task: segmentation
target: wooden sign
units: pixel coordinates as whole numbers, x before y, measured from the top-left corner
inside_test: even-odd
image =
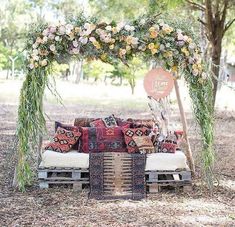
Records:
[[[174,84],[173,76],[168,72],[164,70],[161,68],[157,68],[149,71],[146,75],[144,79],[144,87],[147,94],[157,100],[165,97],[169,95],[173,88]]]

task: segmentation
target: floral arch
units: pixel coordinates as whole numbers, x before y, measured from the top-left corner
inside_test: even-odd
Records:
[[[25,63],[27,67],[26,77],[21,90],[18,114],[17,136],[18,140],[17,167],[17,181],[20,189],[24,190],[26,185],[30,184],[32,179],[32,173],[30,165],[33,156],[35,156],[35,147],[39,142],[37,137],[46,131],[44,114],[42,102],[45,88],[49,86],[48,77],[52,71],[52,64],[54,60],[60,62],[66,59],[73,58],[100,59],[105,62],[113,64],[119,60],[126,64],[132,57],[141,55],[145,58],[157,60],[162,62],[167,70],[174,72],[177,77],[183,76],[187,82],[195,116],[201,128],[202,148],[202,162],[209,183],[211,183],[211,170],[213,166],[214,158],[212,146],[213,144],[213,122],[212,93],[212,84],[209,76],[206,75],[205,67],[200,56],[200,49],[196,43],[184,32],[168,25],[163,22],[154,20],[150,18],[137,20],[127,24],[111,22],[110,24],[102,23],[97,23],[95,18],[86,19],[82,17],[74,20],[67,24],[61,24],[57,26],[52,26],[44,25],[39,27],[33,32],[28,35],[28,40],[26,48],[28,52],[28,57]]]

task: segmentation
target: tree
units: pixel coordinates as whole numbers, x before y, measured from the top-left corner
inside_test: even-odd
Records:
[[[197,18],[202,24],[205,28],[205,34],[210,44],[210,55],[212,63],[211,68],[213,75],[212,79],[214,88],[213,89],[213,104],[215,105],[218,82],[220,67],[220,61],[222,49],[222,42],[225,34],[235,21],[235,17],[229,19],[229,14],[228,16],[229,11],[235,8],[235,0],[214,0],[196,1],[186,0],[190,5],[194,9],[199,10],[203,12],[204,18]]]

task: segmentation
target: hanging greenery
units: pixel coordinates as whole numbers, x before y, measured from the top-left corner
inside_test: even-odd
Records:
[[[170,26],[162,21],[150,18],[141,18],[130,23],[121,23],[111,22],[110,24],[102,23],[97,23],[96,18],[85,18],[82,16],[66,24],[60,24],[57,26],[44,25],[39,27],[33,32],[29,34],[27,45],[28,57],[25,63],[27,66],[27,75],[21,91],[20,102],[18,113],[18,122],[17,133],[19,141],[18,154],[17,176],[19,188],[24,191],[26,185],[30,184],[32,179],[32,173],[29,165],[38,141],[37,137],[45,132],[45,121],[42,105],[44,89],[49,85],[48,81],[48,77],[51,73],[51,66],[54,61],[61,63],[68,61],[72,58],[85,58],[88,60],[99,59],[105,62],[112,64],[119,60],[128,65],[128,61],[135,56],[140,56],[162,62],[167,70],[183,76],[188,84],[194,111],[197,120],[201,128],[201,134],[203,143],[202,160],[205,172],[207,175],[208,183],[212,186],[212,178],[211,171],[213,167],[214,157],[212,146],[213,142],[213,111],[211,102],[212,94],[212,85],[211,80],[204,69],[205,68],[202,62],[198,45],[185,32]]]

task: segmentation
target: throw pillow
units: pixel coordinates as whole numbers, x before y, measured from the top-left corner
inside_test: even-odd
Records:
[[[65,153],[69,151],[72,147],[78,140],[81,135],[81,133],[80,132],[72,131],[67,130],[59,127],[57,130],[52,142],[47,145],[46,145],[45,149],[48,150],[56,151],[61,153]]]
[[[83,127],[82,130],[81,144],[82,152],[86,153],[105,152],[127,152],[127,150],[123,134],[122,129],[121,127],[105,128],[107,127]]]
[[[133,139],[136,144],[138,148],[141,153],[154,153],[155,151],[155,147],[154,149],[153,143],[150,137],[148,136],[133,136]]]
[[[111,116],[106,117],[102,119],[106,127],[117,127],[118,126],[115,118],[112,114]]]
[[[148,136],[150,132],[150,130],[148,128],[144,127],[142,128],[122,128],[124,135],[124,136],[128,151],[128,153],[135,153],[139,151],[138,146],[137,147],[136,143],[133,138],[135,136],[141,137],[142,136]]]
[[[166,139],[162,141],[160,145],[160,151],[158,152],[167,153],[175,153],[177,146],[177,142],[172,140],[170,140]]]
[[[90,127],[105,127],[105,124],[102,119],[97,119],[91,122],[90,123]]]
[[[79,132],[79,127],[70,125],[69,124],[65,124],[55,121],[55,133],[59,127],[64,129],[68,130],[68,131]],[[79,140],[73,145],[72,149],[77,150],[79,150]]]

